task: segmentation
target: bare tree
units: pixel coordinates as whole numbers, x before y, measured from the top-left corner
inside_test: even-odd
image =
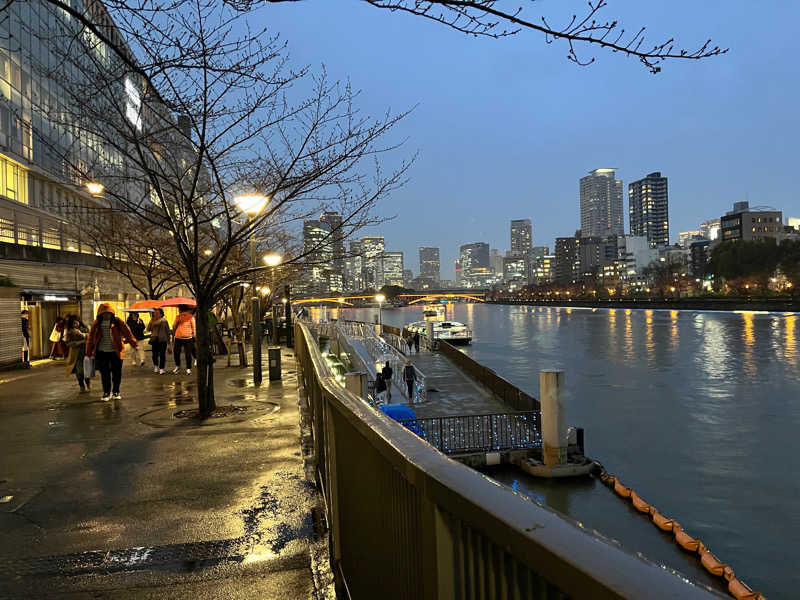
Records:
[[[62,160],[72,181],[104,184],[103,209],[138,223],[131,236],[144,229],[170,242],[169,251],[158,253],[165,269],[178,275],[197,299],[197,385],[200,414],[208,414],[215,409],[209,311],[229,290],[270,269],[259,257],[253,263],[243,246],[256,237],[260,248],[270,247],[307,216],[332,207],[344,217],[339,233],[345,237],[373,220],[369,213],[377,200],[403,184],[410,161],[397,160],[394,168],[385,173],[380,157],[400,144],[390,140],[390,131],[406,113],[365,116],[356,108],[357,94],[348,83],[330,82],[324,72],[312,74],[309,69],[290,70],[284,45],[265,31],[248,29],[247,14],[211,0],[185,0],[168,6],[152,0],[116,4],[113,16],[115,31],[102,3],[90,3],[80,17],[62,21],[62,29],[53,32],[49,44],[60,49],[58,66],[39,65],[71,100],[51,117],[65,134],[57,139],[42,138]],[[267,201],[258,211],[243,211],[242,197]],[[301,260],[303,253],[284,257],[285,264]]]

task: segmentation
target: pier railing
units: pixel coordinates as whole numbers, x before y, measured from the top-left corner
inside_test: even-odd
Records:
[[[459,368],[485,386],[497,396],[508,406],[519,411],[539,410],[540,402],[498,375],[492,370],[482,365],[444,340],[439,340],[439,351],[456,364]]]
[[[443,416],[399,421],[403,425],[445,454],[452,455],[482,452],[497,452],[535,448],[541,448],[541,427],[539,410],[515,413],[474,415]]]
[[[300,371],[301,403],[308,414],[313,432],[310,456],[324,499],[329,530],[332,568],[340,598],[391,598],[436,600],[479,599],[647,598],[657,600],[669,598],[706,599],[723,597],[689,582],[666,569],[628,553],[561,516],[449,458],[336,383],[325,371],[323,358],[305,323],[295,324],[295,352]]]

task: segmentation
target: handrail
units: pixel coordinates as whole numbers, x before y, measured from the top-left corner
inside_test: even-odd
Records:
[[[462,598],[647,598],[657,600],[672,598],[698,599],[723,598],[719,594],[693,583],[660,566],[621,550],[601,537],[466,466],[451,460],[402,426],[372,408],[324,374],[324,362],[306,324],[295,323],[295,348],[303,397],[307,398],[312,423],[315,470],[324,497],[330,531],[331,562],[339,591],[347,590],[352,598],[456,600]]]

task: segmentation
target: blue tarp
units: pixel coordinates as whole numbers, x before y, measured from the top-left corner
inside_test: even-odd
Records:
[[[415,411],[411,408],[403,405],[397,405],[386,404],[380,406],[380,410],[395,421],[415,421],[417,418]],[[417,435],[425,440],[425,434],[417,422],[412,423],[404,423],[404,426]]]

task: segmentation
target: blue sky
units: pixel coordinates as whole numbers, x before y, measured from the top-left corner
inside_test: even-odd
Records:
[[[735,200],[749,200],[752,205],[772,205],[788,216],[800,216],[800,195],[795,179],[800,122],[798,110],[800,40],[785,27],[800,20],[800,2],[772,0],[758,4],[726,0],[611,0],[605,14],[632,29],[646,24],[652,41],[673,36],[687,48],[708,38],[731,51],[726,55],[697,62],[666,62],[660,75],[652,75],[634,59],[586,47],[582,54],[597,57],[594,65],[580,68],[567,60],[564,44],[546,44],[542,36],[527,32],[501,40],[471,38],[422,19],[377,9],[356,0],[310,0],[271,5],[252,16],[288,41],[293,65],[325,65],[331,78],[348,79],[361,91],[360,108],[379,117],[388,107],[398,111],[419,105],[398,127],[396,135],[408,138],[404,154],[420,153],[407,185],[380,204],[378,213],[397,217],[374,232],[386,236],[387,249],[405,251],[406,266],[418,272],[418,245],[440,246],[443,277],[453,278],[458,245],[482,240],[503,251],[509,247],[509,219],[531,218],[535,245],[553,246],[554,237],[572,235],[579,226],[578,181],[590,168],[616,167],[627,194],[627,184],[655,170],[669,177],[671,236],[725,212]],[[525,6],[529,18],[584,10],[585,1],[541,0],[514,4]]]

